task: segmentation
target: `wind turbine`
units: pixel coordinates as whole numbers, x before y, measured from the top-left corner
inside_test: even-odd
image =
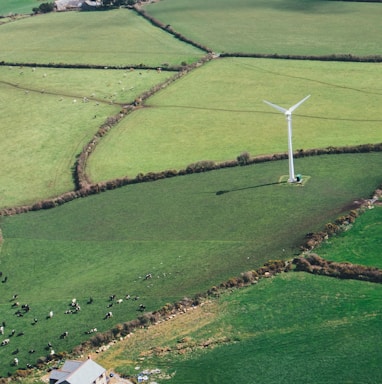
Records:
[[[288,122],[288,148],[289,168],[289,177],[288,182],[292,183],[297,181],[296,180],[294,173],[293,155],[292,144],[292,112],[296,109],[311,96],[309,95],[288,109],[286,109],[270,102],[265,100],[263,100],[265,103],[280,111],[280,112],[284,113]]]

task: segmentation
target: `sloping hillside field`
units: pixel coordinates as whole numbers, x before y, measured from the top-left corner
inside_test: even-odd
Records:
[[[0,305],[7,332],[14,329],[25,334],[21,337],[13,337],[9,346],[0,349],[1,361],[12,362],[12,352],[19,347],[19,366],[35,362],[35,356],[46,355],[45,347],[50,340],[56,352],[68,350],[88,337],[84,332],[95,327],[100,331],[108,329],[113,325],[137,317],[138,304],[144,304],[148,311],[157,309],[166,303],[200,292],[244,271],[258,267],[270,259],[291,258],[307,232],[321,229],[326,223],[346,211],[353,200],[370,194],[380,182],[381,153],[312,157],[296,160],[296,170],[310,177],[304,186],[279,184],[280,177],[287,174],[287,160],[228,169],[133,185],[75,201],[54,209],[1,218],[1,225],[4,241],[1,251],[1,271],[6,282],[1,285]],[[139,301],[130,300],[112,308],[114,318],[104,321],[111,293],[122,299],[127,294],[139,297]],[[20,303],[28,303],[31,309],[24,317],[17,317],[11,299],[16,292]],[[82,308],[78,314],[67,314],[72,298],[76,298]],[[0,370],[1,375],[15,368],[5,363]],[[70,336],[61,340],[60,335],[66,330]],[[51,310],[55,313],[52,319],[45,318]],[[36,355],[28,354],[31,347],[36,351]],[[150,273],[153,279],[145,280],[145,275]],[[93,304],[86,304],[92,296]],[[32,325],[34,317],[39,323]]]
[[[121,109],[121,103],[132,103],[136,97],[144,91],[172,76],[172,72],[140,71],[36,68],[26,67],[22,68],[14,66],[4,67],[0,68],[0,99],[2,111],[0,129],[0,161],[1,165],[0,180],[0,207],[30,203],[74,189],[72,170],[76,156],[97,130],[99,126],[105,122],[109,116],[117,114]]]
[[[208,0],[165,0],[151,3],[144,7],[148,13],[191,39],[211,48],[216,52],[233,52],[302,55],[349,54],[366,56],[382,54],[382,49],[379,41],[382,34],[382,26],[380,22],[381,6],[377,3],[308,0],[304,1],[292,0]]]
[[[376,143],[381,141],[380,127],[382,122],[379,112],[382,101],[382,83],[374,80],[379,77],[380,64],[364,63],[338,63],[280,60],[227,58],[212,61],[177,81],[147,100],[146,107],[128,116],[103,140],[89,160],[88,171],[94,182],[124,176],[134,177],[140,172],[160,171],[173,168],[180,169],[200,160],[222,161],[236,158],[240,153],[247,151],[253,155],[274,153],[287,151],[287,125],[284,116],[264,103],[264,99],[288,108],[309,94],[313,95],[293,114],[293,149]]]
[[[143,64],[149,66],[161,66],[165,63],[172,65],[179,65],[183,62],[187,63],[195,61],[203,55],[202,51],[179,41],[163,31],[153,26],[147,21],[129,9],[101,12],[75,12],[55,13],[29,18],[1,26],[0,41],[0,61],[21,63],[88,64],[126,66]]]

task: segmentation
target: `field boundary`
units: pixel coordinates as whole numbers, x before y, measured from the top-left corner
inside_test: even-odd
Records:
[[[288,152],[252,157],[247,153],[239,155],[235,160],[231,160],[218,163],[211,161],[202,161],[191,164],[184,169],[177,170],[173,169],[157,172],[150,172],[146,174],[139,174],[134,178],[125,177],[97,183],[90,183],[85,174],[77,175],[75,172],[82,172],[83,165],[76,165],[74,173],[73,178],[82,178],[78,182],[80,188],[70,191],[49,199],[44,199],[30,205],[25,205],[0,209],[0,216],[11,216],[28,212],[54,208],[76,199],[96,194],[128,185],[187,175],[195,173],[199,173],[228,168],[288,159]],[[323,155],[331,155],[382,152],[382,143],[376,144],[364,144],[355,146],[343,147],[332,147],[305,150],[301,149],[293,153],[295,158],[299,158]],[[115,116],[115,124],[121,116]],[[95,143],[89,146],[90,150],[95,147]],[[105,129],[105,134],[110,127],[109,125]],[[85,159],[90,153],[85,153]]]

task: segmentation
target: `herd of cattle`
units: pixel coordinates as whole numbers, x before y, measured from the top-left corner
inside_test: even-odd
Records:
[[[8,326],[4,320],[0,324],[0,337],[3,335],[4,339],[0,341],[0,346],[5,347],[12,344],[12,336],[23,336],[25,331],[17,331],[14,329],[7,330]],[[131,300],[135,301],[139,300],[139,296],[131,296],[128,294],[123,298],[119,298],[114,294],[108,297],[106,308],[108,309],[103,318],[104,320],[112,318],[114,313],[109,309],[115,305],[121,305],[126,300]],[[15,310],[14,315],[18,317],[25,317],[31,309],[30,304],[20,304],[18,294],[16,294],[10,299],[11,305],[11,309]],[[75,314],[81,311],[81,307],[75,297],[68,304],[69,308],[64,311],[64,315]],[[44,354],[45,353],[51,356],[56,355],[52,344],[49,340],[46,345]],[[69,336],[69,332],[65,330],[56,337],[59,339],[65,339]],[[93,327],[84,331],[84,333],[88,335],[98,332],[97,328]],[[47,314],[45,319],[48,320],[53,318],[56,314],[51,309]],[[19,365],[19,357],[14,357],[11,362],[14,367]],[[137,306],[137,311],[143,312],[146,307],[142,303]],[[32,326],[40,322],[35,316],[31,321]],[[93,304],[94,300],[91,296],[86,304]],[[20,352],[18,347],[16,350],[12,351],[12,355],[16,355]],[[29,355],[36,352],[34,348],[28,350]],[[149,279],[153,276],[149,274],[145,276],[145,280]],[[30,368],[34,367],[30,364],[25,364],[25,367]]]

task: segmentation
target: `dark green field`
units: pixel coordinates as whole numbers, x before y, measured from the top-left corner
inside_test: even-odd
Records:
[[[382,247],[382,206],[377,206],[373,209],[369,210],[360,217],[356,221],[350,230],[342,234],[333,240],[324,243],[316,251],[320,256],[334,261],[343,262],[349,262],[355,264],[366,265],[379,268],[382,268],[382,257],[381,253]]]
[[[1,361],[11,361],[13,351],[18,347],[20,364],[36,361],[26,352],[33,347],[39,356],[44,354],[44,347],[48,341],[54,342],[56,352],[67,350],[86,338],[85,331],[94,327],[104,330],[117,323],[136,317],[138,303],[144,303],[148,310],[154,310],[165,304],[202,291],[244,271],[258,267],[270,259],[291,258],[298,249],[307,231],[322,229],[325,223],[345,212],[352,201],[373,191],[380,181],[381,153],[312,157],[296,160],[296,169],[309,178],[303,187],[278,183],[281,176],[287,174],[287,161],[280,161],[217,171],[134,185],[71,202],[55,209],[2,218],[1,225],[4,239],[1,268],[8,281],[1,285],[1,311],[10,329],[22,330],[26,335],[11,340],[11,345],[0,349]],[[114,318],[108,321],[103,320],[111,293],[123,298],[127,294],[140,296],[139,302],[130,301],[113,308]],[[29,303],[32,309],[25,317],[17,318],[11,300],[14,293],[18,293],[20,303]],[[75,315],[64,315],[74,296],[82,306],[81,312]],[[58,336],[66,330],[71,336],[63,341]],[[50,309],[56,313],[53,319],[45,320]],[[5,374],[11,367],[5,363],[0,374]],[[147,273],[153,273],[153,280],[143,280]],[[35,316],[40,322],[32,327],[31,322]],[[371,162],[375,164],[371,171],[365,172]],[[90,296],[94,299],[94,304],[86,305]],[[41,338],[41,328],[45,336]]]
[[[189,353],[185,357],[173,352],[161,359],[151,359],[145,362],[140,362],[141,370],[159,368],[175,375],[170,383],[219,383],[226,384],[234,382],[251,383],[318,383],[322,384],[353,383],[377,383],[382,381],[382,373],[379,363],[382,348],[379,342],[382,338],[381,285],[375,284],[340,280],[303,274],[292,273],[262,282],[257,286],[223,297],[218,304],[222,309],[215,322],[188,335],[193,342],[227,336],[231,341],[217,346],[211,350]],[[169,345],[176,349],[176,344],[162,344]],[[220,331],[216,336],[216,330]]]

